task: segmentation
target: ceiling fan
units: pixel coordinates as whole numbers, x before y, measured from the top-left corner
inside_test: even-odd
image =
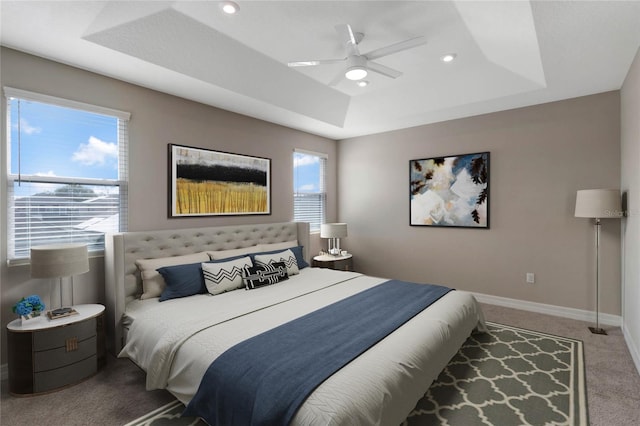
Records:
[[[350,25],[346,24],[340,24],[335,26],[336,31],[345,44],[347,56],[341,59],[313,60],[291,62],[287,63],[289,67],[296,67],[313,66],[346,62],[346,69],[335,77],[329,84],[331,86],[338,84],[344,77],[355,81],[364,79],[367,75],[369,70],[394,79],[402,75],[402,72],[373,61],[373,60],[415,47],[419,46],[426,43],[425,37],[421,36],[413,38],[371,51],[365,54],[359,52],[358,45],[365,35],[361,33],[354,33]]]

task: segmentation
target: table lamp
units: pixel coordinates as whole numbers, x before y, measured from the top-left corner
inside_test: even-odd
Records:
[[[59,309],[51,310],[51,315],[55,316],[66,310],[63,308],[62,281],[64,277],[71,277],[71,301],[73,306],[73,276],[79,274],[85,273],[89,271],[88,250],[86,244],[75,244],[62,244],[33,246],[30,251],[31,273],[32,278],[59,278],[60,304]]]
[[[341,252],[340,245],[340,238],[344,238],[347,237],[347,223],[328,223],[326,224],[321,224],[321,230],[320,234],[321,238],[328,238],[328,253],[335,256],[339,256]]]

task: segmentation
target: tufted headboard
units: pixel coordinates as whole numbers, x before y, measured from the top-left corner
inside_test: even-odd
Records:
[[[167,257],[201,252],[242,248],[260,244],[284,242],[297,240],[299,245],[304,246],[303,253],[305,260],[310,261],[309,246],[309,224],[300,222],[228,226],[167,230],[129,232],[106,235],[105,243],[105,291],[107,322],[107,333],[109,337],[111,351],[116,355],[122,346],[122,328],[121,319],[127,303],[133,300],[142,293],[142,280],[135,264],[135,260]]]

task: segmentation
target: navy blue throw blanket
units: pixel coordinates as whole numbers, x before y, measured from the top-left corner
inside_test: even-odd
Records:
[[[212,426],[233,425],[288,425],[301,405],[314,389],[330,376],[453,289],[440,286],[411,283],[393,280],[366,290],[246,340],[232,347],[212,362],[201,381],[198,391],[184,411],[183,416],[199,416]]]

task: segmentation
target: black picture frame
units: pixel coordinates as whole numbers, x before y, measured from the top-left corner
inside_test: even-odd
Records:
[[[208,216],[271,215],[271,159],[168,143],[169,177],[168,214],[170,218]]]
[[[409,221],[411,226],[449,227],[489,229],[490,221],[490,188],[489,184],[490,152],[480,152],[467,154],[409,160],[410,188],[410,214]]]

